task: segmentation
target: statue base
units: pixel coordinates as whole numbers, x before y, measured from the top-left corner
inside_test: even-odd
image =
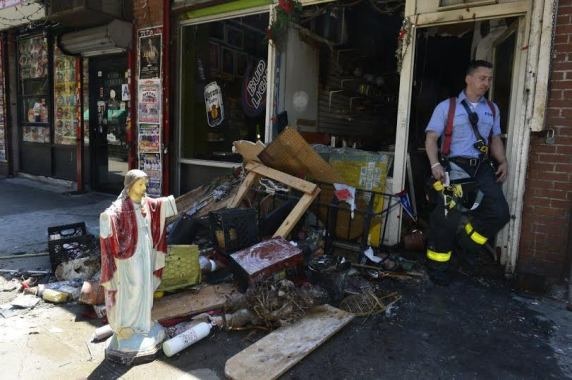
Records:
[[[111,361],[124,365],[136,365],[153,361],[156,357],[166,336],[164,328],[155,321],[148,334],[135,334],[127,339],[118,339],[115,333],[106,341],[105,358]]]

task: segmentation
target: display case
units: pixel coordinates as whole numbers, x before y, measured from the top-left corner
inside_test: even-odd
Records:
[[[25,142],[42,143],[50,143],[49,112],[49,89],[48,66],[48,45],[47,38],[41,34],[37,36],[25,37],[18,39],[18,64],[20,87],[20,120],[22,128],[22,140]]]

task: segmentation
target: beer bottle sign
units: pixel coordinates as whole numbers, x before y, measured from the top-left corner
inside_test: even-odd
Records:
[[[215,127],[220,126],[224,119],[224,109],[223,104],[222,93],[220,87],[215,80],[209,83],[205,86],[204,93],[208,125],[211,127]]]
[[[207,84],[204,88],[204,95],[207,118],[207,122],[210,127],[217,127],[221,125],[224,119],[224,109],[223,105],[222,92],[220,87],[215,80]],[[202,83],[206,83],[206,76],[201,58],[197,58],[197,66],[199,78]]]

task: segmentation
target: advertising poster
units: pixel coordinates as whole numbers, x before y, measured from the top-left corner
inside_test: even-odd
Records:
[[[162,35],[162,27],[156,27],[145,29],[138,31],[139,53],[139,79],[145,79],[160,78],[161,76]]]
[[[161,120],[161,83],[159,79],[148,79],[150,80],[140,81],[138,93],[138,120],[140,123],[159,124]]]
[[[19,60],[20,78],[25,79],[42,78],[47,76],[48,72],[48,56],[47,41],[44,36],[37,36],[28,38],[19,40]]]
[[[160,153],[160,126],[157,124],[140,124],[139,129],[138,138],[139,136],[139,143],[138,145],[140,153]]]
[[[6,152],[6,138],[4,108],[5,110],[4,97],[5,92],[4,83],[4,70],[3,66],[4,58],[3,44],[0,43],[0,161],[7,161]]]
[[[54,142],[57,144],[74,145],[76,142],[76,132],[79,125],[79,106],[76,77],[76,58],[64,55],[56,46],[55,50],[54,69],[54,103],[55,111],[54,115],[55,119]]]
[[[23,126],[23,134],[22,138],[24,142],[46,143],[50,143],[50,131],[49,127],[43,126]]]
[[[162,176],[161,161],[161,153],[141,153],[139,156],[139,169],[144,171],[148,175],[149,179],[149,183],[147,189],[147,194],[150,196],[157,197],[161,195],[161,180]]]

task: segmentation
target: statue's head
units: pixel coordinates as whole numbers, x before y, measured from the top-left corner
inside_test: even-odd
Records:
[[[132,169],[127,172],[124,179],[124,188],[122,193],[124,193],[133,201],[139,203],[145,194],[147,189],[148,177],[146,173],[141,170],[136,169]]]

